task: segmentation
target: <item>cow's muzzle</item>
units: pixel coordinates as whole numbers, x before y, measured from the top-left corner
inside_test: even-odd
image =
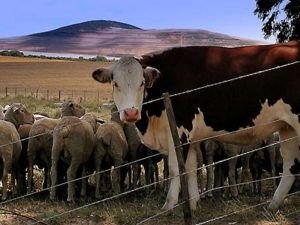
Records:
[[[124,112],[124,118],[126,122],[133,123],[137,121],[138,119],[139,113],[138,109],[134,108],[127,108],[129,109],[125,109]]]

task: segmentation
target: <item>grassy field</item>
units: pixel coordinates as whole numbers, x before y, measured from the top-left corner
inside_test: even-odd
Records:
[[[5,88],[8,88],[10,95],[16,95],[20,94],[24,95],[26,89],[27,95],[31,95],[36,93],[36,90],[45,97],[48,90],[51,99],[54,94],[56,98],[59,89],[65,94],[66,98],[70,98],[74,95],[78,96],[79,92],[83,98],[84,92],[87,96],[86,98],[94,99],[96,98],[106,100],[111,98],[111,86],[108,84],[101,84],[94,81],[91,75],[94,70],[99,67],[105,67],[111,64],[107,62],[84,62],[74,61],[52,60],[34,58],[8,57],[0,56],[0,96],[5,96]]]
[[[80,225],[129,225],[136,224],[158,213],[164,202],[165,198],[161,184],[157,189],[143,190],[114,199],[108,200],[88,207],[84,207],[96,200],[91,197],[85,201],[80,201],[75,204],[68,204],[64,201],[50,201],[47,194],[37,194],[7,203],[0,203],[0,225],[18,225],[31,224],[35,221],[30,218],[41,220],[54,217],[39,224]],[[4,57],[0,57],[0,87],[23,87],[35,89],[37,88],[50,90],[57,89],[80,91],[85,90],[100,92],[98,101],[90,100],[82,103],[88,112],[92,112],[105,119],[109,119],[109,113],[99,105],[111,98],[111,85],[102,85],[94,81],[91,77],[92,70],[100,66],[107,66],[109,63],[76,62],[39,59]],[[219,220],[214,221],[208,224],[249,225],[290,225],[300,223],[300,213],[295,213],[300,207],[300,194],[287,199],[280,212],[275,215],[270,215],[261,206],[250,210],[242,211],[243,209],[271,199],[273,192],[270,188],[271,184],[264,184],[264,195],[254,197],[242,196],[237,199],[216,198],[201,200],[197,211],[193,215],[196,224],[220,216],[240,211],[240,212]],[[0,105],[9,104],[13,102],[23,102],[30,111],[39,111],[46,112],[53,117],[57,117],[59,112],[55,105],[55,100],[48,101],[44,99],[38,99],[31,97],[9,96],[0,98]],[[149,225],[165,225],[170,224],[179,225],[183,224],[182,206],[142,224]],[[93,189],[88,193],[93,194]],[[74,212],[65,213],[70,210]]]

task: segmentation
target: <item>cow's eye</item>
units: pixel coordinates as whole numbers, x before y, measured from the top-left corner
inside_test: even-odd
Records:
[[[118,83],[114,81],[113,84],[114,87],[118,88],[120,86],[117,84]]]

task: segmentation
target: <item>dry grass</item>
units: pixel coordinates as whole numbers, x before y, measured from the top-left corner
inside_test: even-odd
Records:
[[[60,88],[78,90],[96,90],[101,93],[100,100],[83,103],[88,112],[96,113],[101,117],[110,115],[106,111],[98,106],[102,102],[110,98],[110,85],[101,85],[91,79],[91,72],[100,65],[99,63],[83,62],[53,61],[32,59],[25,61],[0,57],[0,78],[2,87],[8,86],[15,87],[40,88],[51,89]],[[147,193],[142,191],[127,195],[116,199],[103,202],[45,222],[52,225],[65,225],[69,224],[80,225],[130,225],[135,224],[159,212],[162,205],[165,199],[162,188]],[[11,211],[37,219],[43,219],[51,217],[63,212],[88,204],[96,200],[91,197],[86,201],[80,201],[74,205],[70,205],[63,201],[50,202],[47,195],[37,194],[14,202],[0,205],[0,223],[2,225],[20,225],[29,224],[35,221],[24,217],[7,214],[9,212],[1,210],[4,209]],[[215,222],[209,223],[219,225],[227,224],[238,225],[289,225],[296,224],[295,221],[300,218],[299,213],[292,214],[288,217],[284,216],[300,209],[300,195],[291,198],[285,202],[281,212],[275,215],[269,215],[260,207],[239,213]],[[200,201],[198,209],[194,214],[195,222],[199,223],[222,215],[237,211],[270,199],[273,192],[266,188],[263,196],[250,197],[242,196],[237,199],[208,199]],[[0,105],[9,104],[15,101],[24,102],[31,111],[40,111],[47,112],[52,116],[56,116],[57,110],[54,105],[54,101],[38,100],[34,98],[26,97],[8,97],[0,99]],[[158,217],[143,224],[150,225],[165,225],[170,224],[179,225],[183,224],[182,207],[178,208],[168,213]],[[93,191],[89,191],[90,195],[93,196]]]
[[[19,57],[5,56],[1,56],[0,54],[0,62],[63,62],[66,60],[62,60],[48,59],[44,58],[28,57]]]
[[[17,59],[14,56],[10,61],[8,57],[0,57],[0,95],[4,96],[5,88],[16,88],[18,92],[22,91],[23,93],[26,87],[28,94],[33,91],[37,90],[45,92],[47,90],[51,92],[61,90],[64,92],[77,91],[81,91],[92,92],[96,95],[101,99],[111,99],[111,86],[108,84],[101,84],[94,81],[91,75],[94,70],[99,67],[105,67],[110,65],[110,63],[100,62],[84,62],[70,61],[44,60],[33,58],[23,58],[21,57]]]

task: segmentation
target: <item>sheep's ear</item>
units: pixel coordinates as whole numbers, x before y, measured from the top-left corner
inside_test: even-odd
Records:
[[[105,120],[98,118],[97,117],[96,122],[97,122],[101,124],[104,124],[105,122]]]
[[[151,88],[156,80],[160,77],[160,71],[155,68],[151,67],[150,68],[149,66],[145,68],[144,71],[145,84],[146,88]]]
[[[93,78],[97,81],[103,83],[111,82],[112,78],[112,73],[110,69],[104,68],[100,68],[96,70],[92,73]]]
[[[21,108],[18,106],[13,106],[12,110],[14,111],[12,112],[15,112],[19,110]]]
[[[107,103],[103,103],[102,106],[106,109],[111,110],[114,106],[115,108],[115,103],[113,102],[105,102]]]

